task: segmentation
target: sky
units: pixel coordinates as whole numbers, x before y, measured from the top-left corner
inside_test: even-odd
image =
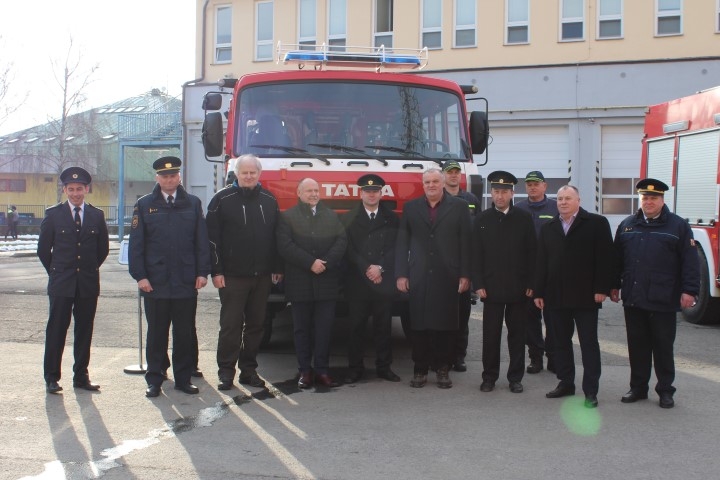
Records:
[[[181,95],[183,83],[194,79],[195,45],[195,0],[0,0],[0,72],[9,64],[13,83],[4,102],[10,105],[22,104],[20,109],[4,119],[0,116],[0,134],[5,134],[48,122],[48,118],[58,118],[62,103],[62,94],[53,74],[53,62],[63,65],[68,53],[71,38],[83,72],[97,64],[98,68],[90,77],[92,82],[85,90],[86,100],[79,112],[148,92],[154,88],[164,89],[169,95]]]

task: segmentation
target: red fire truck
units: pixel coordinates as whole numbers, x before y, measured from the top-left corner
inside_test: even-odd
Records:
[[[641,167],[641,175],[661,180],[672,188],[665,195],[665,201],[671,211],[686,219],[690,223],[698,249],[701,271],[701,286],[698,301],[694,307],[683,310],[682,315],[687,321],[698,324],[720,323],[720,253],[719,249],[720,181],[720,87],[715,87],[686,97],[651,106],[646,110]]]
[[[232,174],[235,159],[246,152],[260,156],[263,166],[261,183],[277,197],[281,211],[297,204],[296,186],[302,178],[311,177],[319,182],[323,203],[340,212],[359,201],[358,178],[367,173],[380,174],[386,182],[382,199],[400,214],[405,201],[423,195],[421,176],[427,169],[441,166],[445,161],[455,160],[463,166],[463,188],[482,196],[482,180],[472,154],[485,154],[488,141],[487,102],[483,99],[484,111],[466,112],[465,95],[477,93],[475,86],[462,87],[453,82],[402,71],[421,69],[427,62],[427,50],[292,45],[279,43],[276,50],[276,61],[289,66],[288,70],[247,74],[236,80],[224,80],[220,91],[206,93],[203,102],[205,113],[202,137],[206,160],[226,162],[228,174]],[[223,96],[231,95],[227,110],[222,113]],[[282,297],[271,295],[271,301],[283,302]]]

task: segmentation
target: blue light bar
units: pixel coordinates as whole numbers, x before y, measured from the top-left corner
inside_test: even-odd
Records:
[[[383,46],[377,48],[373,47],[359,47],[316,45],[282,44],[278,41],[276,62],[285,64],[296,63],[300,69],[310,64],[319,69],[326,67],[353,68],[373,68],[377,70],[381,68],[404,69],[421,69],[427,64],[428,56],[427,48],[421,49],[387,49]]]

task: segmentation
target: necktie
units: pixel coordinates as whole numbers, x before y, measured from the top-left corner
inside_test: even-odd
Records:
[[[74,207],[74,213],[75,211],[74,220],[75,222],[77,227],[77,231],[79,232],[81,225],[81,220],[80,213],[79,213],[81,209],[80,207]]]
[[[174,199],[172,195],[169,195],[167,199],[168,203],[168,204],[171,208],[173,205],[173,201]]]
[[[375,212],[371,212],[370,215],[370,220],[371,222],[375,220],[375,216],[376,216]]]

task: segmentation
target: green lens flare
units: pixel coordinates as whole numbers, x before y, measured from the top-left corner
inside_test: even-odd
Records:
[[[601,427],[602,419],[598,408],[586,408],[584,405],[584,399],[579,396],[573,396],[564,400],[560,409],[560,415],[566,426],[572,433],[582,436],[592,436],[597,435]]]

